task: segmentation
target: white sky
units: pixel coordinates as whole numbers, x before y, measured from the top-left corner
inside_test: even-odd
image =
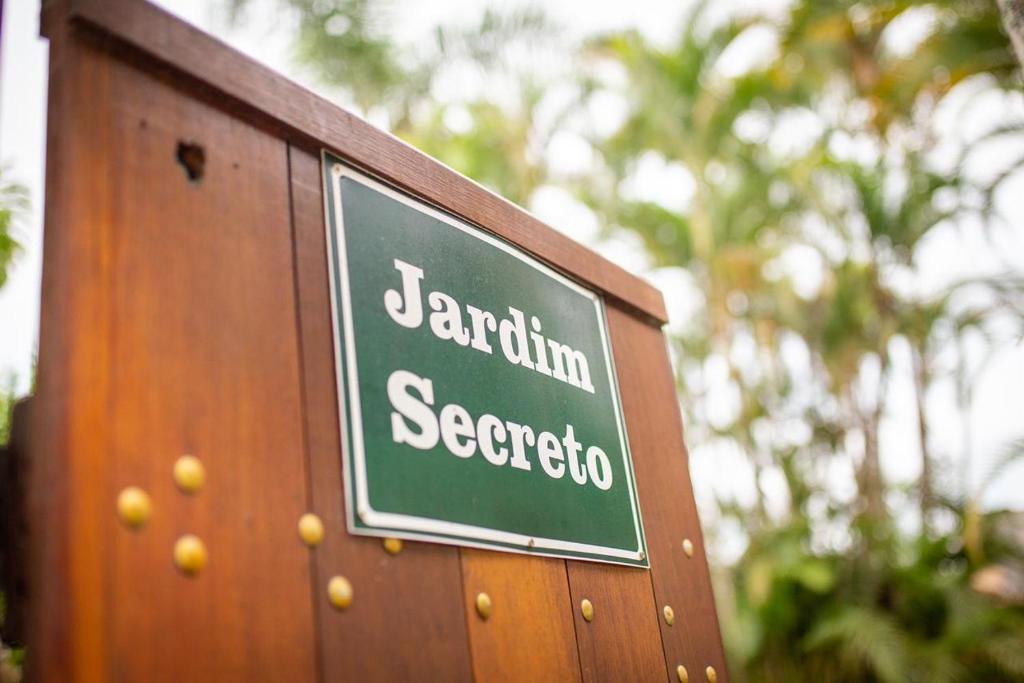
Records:
[[[38,0],[6,0],[4,14],[0,83],[0,160],[8,166],[8,176],[29,186],[33,210],[18,227],[18,237],[26,248],[0,292],[0,381],[13,373],[21,390],[26,391],[37,341],[41,257],[47,46],[38,36]],[[1024,351],[1020,343],[993,358],[977,382],[972,422],[970,481],[979,481],[1006,441],[1024,432]],[[558,190],[542,190],[529,207],[545,221],[661,287],[675,323],[684,318],[687,304],[678,271],[651,272],[637,240],[627,235],[598,244],[596,221]],[[677,29],[681,12],[662,0],[632,0],[626,3],[585,0],[552,0],[544,4],[551,15],[575,35],[635,25],[658,42],[669,41]],[[255,16],[250,28],[232,31],[221,25],[204,0],[161,0],[162,5],[268,65],[311,87],[313,83],[289,62],[289,32],[267,16]],[[891,407],[881,429],[884,474],[893,481],[910,482],[917,476],[919,463],[912,388],[907,361],[898,350]],[[970,237],[950,230],[938,230],[924,250],[922,281],[932,288],[962,275],[990,272],[997,266],[990,247],[981,236]],[[750,501],[754,483],[735,476],[743,455],[710,445],[693,454],[691,468],[699,498],[714,489]],[[398,34],[411,41],[444,18],[473,19],[483,5],[477,0],[439,0],[431,3],[408,1],[393,3],[400,6]],[[963,424],[956,410],[951,385],[939,386],[927,397],[934,438],[933,450],[951,454],[953,470],[961,467]],[[1024,205],[1005,199],[1024,195],[1024,178],[1019,177],[1003,191],[1003,204],[1014,225],[996,237],[1000,251],[1015,261],[1019,272],[1024,272]],[[1024,509],[1024,466],[998,481],[985,495],[986,506]],[[653,197],[677,197],[683,181],[654,159],[644,175]],[[1020,102],[991,102],[960,121],[951,115],[950,130],[989,125],[994,113],[1011,106],[1023,111]],[[752,37],[746,55],[758,54],[758,37]],[[717,397],[720,406],[711,409],[728,410],[729,397]],[[742,6],[753,7],[759,3],[742,1]]]

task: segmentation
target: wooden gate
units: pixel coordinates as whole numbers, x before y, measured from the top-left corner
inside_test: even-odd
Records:
[[[28,674],[39,681],[343,680],[726,680],[725,665],[665,339],[663,301],[658,291],[441,164],[150,5],[132,0],[55,0],[45,3],[43,29],[50,42],[46,215],[38,383],[31,416]],[[651,570],[410,542],[393,555],[378,540],[346,533],[319,152],[323,149],[524,249],[604,295],[649,551]],[[117,496],[130,485],[147,492],[153,511],[146,527],[131,530],[117,517]],[[185,533],[201,538],[210,558],[202,572],[189,577],[174,566],[174,544]],[[205,484],[195,493],[183,493],[172,476],[175,461],[188,452],[205,466]],[[326,539],[312,550],[301,542],[295,524],[308,511],[323,519]],[[334,576],[347,577],[355,596],[348,610],[332,607],[326,586]],[[475,604],[479,592],[491,598],[491,617],[482,619]],[[589,622],[579,608],[586,598],[594,607]]]

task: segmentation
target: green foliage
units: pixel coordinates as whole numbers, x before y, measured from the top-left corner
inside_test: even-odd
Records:
[[[406,75],[398,62],[395,46],[383,36],[379,18],[374,11],[376,3],[365,0],[348,0],[336,3],[328,3],[305,0],[294,0],[291,4],[300,11],[301,18],[297,43],[297,56],[300,61],[315,63],[324,76],[349,88],[356,103],[366,110],[380,101],[380,93],[388,93],[405,82]]]
[[[532,115],[538,102],[535,97],[526,100],[515,114],[510,114],[494,103],[476,100],[463,107],[473,122],[466,131],[454,131],[445,124],[444,117],[447,109],[439,109],[430,120],[405,136],[408,141],[424,151],[452,166],[514,202],[526,204],[531,194],[546,180],[545,170],[527,161],[530,155],[527,148],[533,133]]]
[[[12,411],[16,399],[15,390],[14,377],[10,376],[4,384],[0,386],[0,448],[9,442],[10,436]]]
[[[0,166],[0,288],[6,283],[8,270],[21,248],[13,233],[17,220],[28,207],[28,194],[23,186],[5,179],[6,168]],[[10,439],[12,413],[15,401],[15,379],[13,375],[0,380],[0,452]],[[19,680],[24,658],[24,649],[10,650],[0,642],[0,677],[4,680]],[[3,596],[0,592],[0,622],[2,622],[5,610]]]
[[[27,209],[28,204],[27,191],[22,185],[4,179],[6,169],[0,167],[0,288],[5,284],[9,267],[20,250],[20,246],[14,235],[14,228],[19,215]]]
[[[3,458],[3,449],[9,442],[11,434],[11,425],[12,413],[15,401],[15,379],[12,375],[0,384],[0,458]],[[23,665],[24,657],[24,648],[9,649],[0,641],[0,681],[19,680]],[[6,613],[6,603],[3,593],[0,593],[0,624],[2,624]]]
[[[810,552],[813,541],[806,521],[796,521],[758,537],[733,571],[734,611],[725,613],[727,634],[739,624],[747,633],[733,641],[733,677],[749,680],[1005,681],[1021,679],[1020,653],[1024,652],[1024,609],[1003,606],[971,589],[971,577],[984,566],[970,562],[963,544],[964,508],[956,506],[957,524],[951,532],[934,538],[902,539],[896,536],[870,545],[861,537],[844,551]],[[997,514],[985,516],[985,526],[993,532],[1000,524],[1021,527],[1022,519]],[[1022,560],[1020,547],[995,551],[1002,562]],[[996,535],[992,532],[989,547],[996,550]]]
[[[529,196],[516,181],[537,182],[514,171],[510,179],[500,161],[522,164],[527,138],[534,133],[531,114],[539,93],[534,75],[511,68],[510,52],[525,53],[556,40],[556,33],[545,15],[534,8],[485,9],[475,26],[443,25],[434,26],[432,43],[413,47],[398,44],[389,33],[395,9],[390,2],[368,0],[270,0],[298,18],[298,32],[294,42],[295,58],[363,115],[385,121],[395,135],[430,148],[431,153],[513,199],[523,201]],[[510,111],[486,97],[467,92],[463,102],[440,102],[432,96],[439,83],[459,69],[486,79],[502,78],[505,86],[515,91],[519,110]],[[445,113],[454,105],[468,107],[474,128],[466,133],[454,133],[444,126]],[[241,22],[252,0],[232,0],[227,5],[229,21]]]
[[[906,681],[909,669],[907,659],[907,646],[903,633],[892,617],[885,612],[855,606],[842,608],[835,613],[824,617],[804,639],[804,647],[807,652],[819,659],[819,666],[824,667],[824,662],[833,658],[836,668],[848,675],[864,678],[875,677],[880,681],[891,682]]]

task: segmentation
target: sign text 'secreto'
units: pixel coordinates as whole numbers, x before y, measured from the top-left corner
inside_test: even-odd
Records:
[[[642,528],[601,297],[491,235],[378,182],[325,155],[329,259],[350,530],[355,533],[396,536],[535,553],[647,566]]]

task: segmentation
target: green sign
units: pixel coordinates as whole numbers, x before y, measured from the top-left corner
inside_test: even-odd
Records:
[[[499,238],[348,167],[324,153],[328,247],[349,530],[353,533],[397,537],[648,567],[640,513],[601,297]]]

